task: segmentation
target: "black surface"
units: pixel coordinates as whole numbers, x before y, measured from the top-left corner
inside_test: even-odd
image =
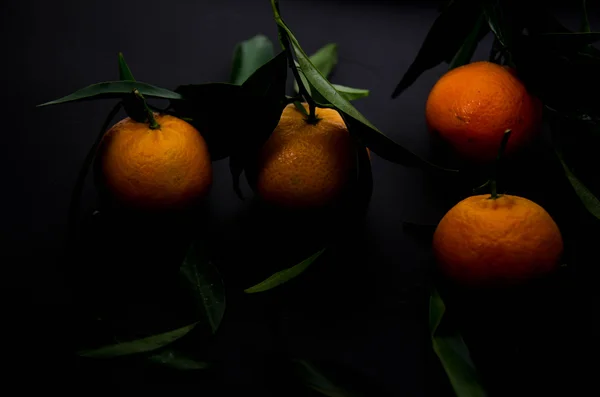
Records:
[[[88,84],[117,78],[116,53],[122,50],[137,79],[170,89],[180,84],[227,80],[234,44],[262,32],[278,43],[268,0],[176,1],[107,1],[3,1],[0,25],[4,50],[2,84],[5,103],[2,132],[3,207],[2,226],[3,267],[10,271],[3,279],[10,314],[17,314],[10,324],[23,342],[14,347],[27,353],[26,362],[57,382],[56,369],[91,382],[156,380],[160,377],[132,375],[120,368],[90,368],[65,361],[75,341],[85,339],[85,329],[78,324],[79,315],[89,309],[72,288],[72,278],[66,276],[63,249],[69,194],[84,157],[113,101],[95,101],[38,109],[34,105],[65,95]],[[279,395],[281,369],[274,357],[287,354],[331,361],[348,366],[390,395],[452,395],[449,385],[428,344],[426,277],[429,257],[427,244],[402,230],[403,220],[433,225],[457,199],[469,194],[467,186],[432,179],[422,172],[373,158],[374,191],[366,222],[355,237],[330,252],[321,268],[313,268],[299,279],[270,294],[246,296],[238,292],[268,274],[268,269],[253,271],[253,263],[261,261],[259,248],[250,253],[238,247],[244,235],[262,233],[267,226],[254,222],[249,202],[239,202],[232,189],[227,160],[214,163],[215,180],[208,206],[207,226],[216,261],[221,262],[231,294],[224,323],[208,353],[217,358],[225,370],[217,378],[195,379],[226,390],[239,384],[253,390]],[[371,89],[371,96],[356,103],[357,108],[387,135],[426,158],[435,159],[425,128],[424,104],[431,86],[446,70],[445,64],[426,73],[398,99],[390,100],[391,91],[416,54],[436,14],[437,2],[335,1],[281,1],[286,20],[308,53],[331,41],[339,44],[339,64],[333,82]],[[505,299],[494,298],[496,309],[487,313],[476,307],[466,311],[467,341],[474,343],[473,353],[494,395],[519,395],[580,386],[588,381],[588,366],[583,359],[595,361],[593,342],[586,339],[594,324],[588,291],[576,282],[598,273],[583,269],[584,278],[567,272],[562,281],[543,286],[536,297],[516,293]],[[565,210],[565,202],[580,211],[565,182],[556,179],[557,165],[544,149],[529,151],[506,172],[514,176],[506,190],[531,198],[547,208],[561,226],[572,226],[582,218]],[[93,208],[95,195],[91,180],[85,194],[85,213]],[[98,284],[89,268],[92,259],[83,254],[76,263]],[[474,58],[486,58],[491,39],[487,36]],[[265,233],[264,252],[281,251]],[[13,368],[24,369],[19,359]],[[152,249],[152,242],[139,249]]]

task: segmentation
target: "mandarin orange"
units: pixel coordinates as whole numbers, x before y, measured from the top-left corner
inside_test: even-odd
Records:
[[[466,198],[453,207],[441,220],[434,234],[433,247],[440,270],[458,283],[477,287],[515,284],[548,274],[558,267],[563,248],[563,241],[558,227],[549,214],[539,205],[525,198],[509,195],[502,195],[494,199],[487,195],[479,195]]]
[[[212,182],[212,171],[210,158],[207,146],[203,138],[197,130],[187,122],[173,116],[156,114],[155,118],[161,128],[151,130],[147,123],[141,123],[128,118],[123,119],[107,131],[102,140],[98,152],[97,161],[103,184],[116,202],[121,205],[137,209],[154,210],[183,209],[188,207],[207,194]]]
[[[480,163],[488,163],[494,160],[504,132],[508,129],[512,130],[512,135],[505,152],[508,156],[531,142],[541,129],[542,103],[529,93],[524,85],[516,76],[514,70],[489,62],[474,62],[449,71],[435,84],[429,95],[426,106],[426,119],[429,130],[436,134],[463,158]]]

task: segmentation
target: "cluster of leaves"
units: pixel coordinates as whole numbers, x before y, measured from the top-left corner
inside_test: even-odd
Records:
[[[553,133],[553,146],[567,178],[586,209],[595,217],[600,219],[600,200],[573,172],[567,164],[565,152],[569,149],[577,154],[600,134],[600,97],[596,94],[600,89],[600,51],[590,44],[600,40],[600,32],[591,32],[585,0],[582,1],[581,27],[579,31],[573,31],[564,26],[550,11],[540,4],[511,0],[451,0],[440,10],[440,14],[431,27],[417,55],[392,94],[394,99],[415,82],[422,73],[444,62],[448,64],[450,69],[469,63],[480,41],[491,32],[494,38],[489,57],[490,61],[514,67],[526,86],[544,103]],[[439,294],[433,288],[430,303],[430,323],[433,347],[439,357],[457,395],[462,396],[486,395],[479,382],[467,348],[458,332],[450,327],[442,327],[445,306]],[[595,170],[595,158],[587,158],[579,169]],[[580,132],[575,140],[571,137],[576,130]],[[572,147],[564,147],[564,142],[570,142]]]

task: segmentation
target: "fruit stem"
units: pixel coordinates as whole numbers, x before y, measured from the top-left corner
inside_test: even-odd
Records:
[[[316,115],[316,105],[314,101],[310,100],[311,101],[307,101],[309,106],[309,114],[306,120],[308,124],[317,124],[320,120]]]
[[[304,84],[300,76],[299,67],[296,66],[292,51],[293,51],[291,42],[286,32],[279,28],[279,32],[280,40],[286,53],[288,60],[288,64],[292,71],[295,80],[298,85],[300,97],[303,97],[309,106],[309,114],[306,120],[307,123],[312,124],[317,124],[320,120],[316,115],[316,104]],[[278,11],[279,6],[278,1],[272,1],[273,8]]]
[[[496,159],[494,163],[494,168],[492,173],[492,177],[489,181],[491,193],[490,199],[496,200],[499,196],[497,192],[497,182],[498,174],[500,166],[501,159],[506,147],[512,131],[511,129],[507,129],[504,133],[502,139],[498,153]]]
[[[144,107],[146,113],[148,118],[149,126],[151,130],[160,129],[160,125],[156,120],[154,116],[154,112],[150,108],[146,102],[146,101],[143,95],[136,89],[134,89],[134,94],[141,102]]]

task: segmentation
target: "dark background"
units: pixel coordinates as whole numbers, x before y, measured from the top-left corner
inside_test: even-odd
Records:
[[[3,281],[10,327],[20,337],[15,346],[29,373],[33,371],[60,382],[73,376],[96,382],[125,381],[158,381],[137,373],[130,378],[122,369],[89,368],[68,359],[74,340],[85,339],[86,328],[77,324],[78,315],[88,309],[73,293],[72,282],[65,269],[63,250],[70,193],[82,161],[113,101],[94,101],[37,109],[35,105],[60,97],[92,83],[117,78],[116,55],[122,50],[137,79],[170,89],[185,83],[228,81],[234,44],[262,32],[277,45],[276,30],[268,0],[172,1],[3,1],[1,19],[4,54],[2,80],[4,109],[1,166],[3,173],[1,236],[4,268],[9,270]],[[450,387],[429,345],[426,278],[430,254],[426,242],[403,230],[403,221],[434,225],[450,207],[470,192],[411,169],[389,163],[373,156],[374,191],[365,224],[358,235],[329,254],[321,269],[314,268],[273,295],[244,296],[238,292],[269,274],[248,271],[261,259],[236,250],[247,227],[249,201],[241,202],[232,191],[227,160],[215,162],[207,225],[215,256],[224,265],[224,275],[234,275],[232,261],[248,279],[226,279],[231,295],[222,327],[209,351],[225,368],[219,376],[203,381],[279,395],[277,357],[284,355],[324,360],[348,367],[382,390],[366,395],[451,395]],[[339,43],[339,63],[332,82],[372,90],[369,98],[356,102],[356,107],[386,135],[426,158],[437,160],[425,130],[424,105],[431,87],[447,68],[444,64],[429,71],[395,101],[390,99],[392,90],[414,58],[437,12],[438,2],[282,0],[283,15],[308,54],[329,42]],[[466,336],[473,344],[473,356],[496,395],[515,395],[552,390],[578,388],[589,380],[587,359],[594,361],[592,335],[594,305],[585,280],[590,273],[567,271],[563,279],[541,287],[535,297],[516,294],[497,302],[489,312],[477,307],[465,315],[471,321],[482,316],[479,325],[472,325]],[[512,166],[514,177],[501,189],[530,198],[547,208],[560,225],[581,222],[581,207],[543,146],[530,151]],[[94,207],[95,192],[91,180],[85,191],[84,211],[87,215]],[[484,38],[474,59],[487,59],[491,36]],[[566,22],[577,25],[576,7],[559,11]],[[82,254],[78,266],[85,267],[90,258]],[[18,359],[15,369],[25,369]]]

